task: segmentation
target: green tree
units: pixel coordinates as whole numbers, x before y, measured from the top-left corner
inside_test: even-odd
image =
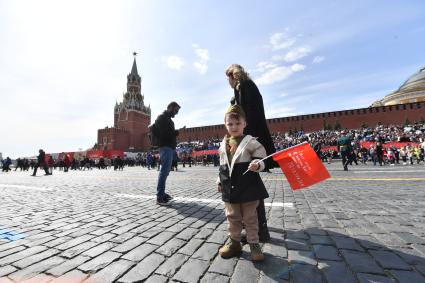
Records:
[[[342,128],[341,124],[340,123],[338,119],[335,123],[334,128],[334,130],[341,130]]]
[[[361,126],[361,128],[365,129],[369,127],[368,124],[367,125],[364,121]]]
[[[407,117],[406,118],[404,124],[404,126],[407,126],[411,124],[411,123]]]

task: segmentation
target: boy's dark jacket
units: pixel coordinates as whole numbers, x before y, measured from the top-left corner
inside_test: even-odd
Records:
[[[265,187],[258,172],[262,171],[264,168],[264,162],[260,162],[260,169],[256,172],[248,171],[244,176],[243,174],[247,169],[252,159],[260,159],[266,157],[266,152],[264,148],[256,139],[249,135],[248,135],[243,138],[236,151],[231,163],[230,165],[226,150],[226,139],[224,139],[219,150],[220,158],[220,162],[219,177],[216,183],[220,183],[222,187],[222,199],[224,202],[235,203],[241,203],[264,199],[269,197]]]

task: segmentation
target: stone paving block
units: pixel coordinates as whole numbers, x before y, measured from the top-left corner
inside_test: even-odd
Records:
[[[289,239],[299,239],[308,240],[309,238],[308,234],[304,231],[300,230],[287,230],[286,233],[286,238]]]
[[[314,252],[312,251],[306,251],[292,250],[288,250],[288,259],[291,265],[296,264],[298,264],[317,265],[317,261],[316,261]]]
[[[200,231],[197,229],[188,227],[179,233],[175,236],[176,238],[181,239],[187,241],[193,238],[193,236],[197,234]]]
[[[172,277],[176,272],[189,258],[189,256],[177,253],[166,259],[164,263],[155,271],[155,273],[163,275],[167,277]]]
[[[132,224],[128,224],[113,230],[111,230],[111,233],[120,235],[125,233],[139,226],[139,224],[134,223]]]
[[[285,246],[285,242],[283,240],[271,239],[271,240],[265,243],[262,248],[263,252],[263,253],[267,253],[272,256],[284,258],[287,258],[288,256],[288,251]]]
[[[122,256],[123,259],[126,259],[132,261],[137,262],[141,260],[158,248],[158,246],[146,243],[145,243],[133,249],[129,252]]]
[[[345,283],[355,283],[357,282],[355,278],[344,262],[338,261],[320,261],[318,265],[318,269],[323,273],[328,283],[338,283],[343,281]]]
[[[353,250],[361,252],[365,251],[364,250],[353,238],[345,237],[332,237],[332,239],[335,243],[337,248],[340,249]]]
[[[378,250],[386,249],[386,247],[381,244],[377,239],[371,236],[357,236],[356,239],[360,246],[362,246],[364,249],[371,250],[369,249]]]
[[[121,256],[121,254],[116,252],[109,251],[107,252],[102,254],[83,264],[78,267],[81,271],[88,273],[93,273],[103,268],[109,264],[113,261]]]
[[[286,245],[288,250],[303,250],[307,251],[311,249],[310,248],[309,245],[307,241],[302,239],[286,239],[285,242]]]
[[[193,238],[184,246],[178,252],[183,254],[191,256],[202,244],[204,241],[202,240]]]
[[[117,246],[116,246],[111,250],[117,252],[124,253],[129,251],[145,242],[147,239],[145,238],[136,236],[136,237],[130,239]]]
[[[407,270],[411,270],[412,268],[407,264],[398,256],[394,253],[389,251],[370,251],[370,253],[375,260],[385,269],[392,269]]]
[[[5,276],[14,272],[18,269],[10,265],[5,265],[7,266],[0,267],[0,277]]]
[[[82,253],[82,255],[84,255],[93,258],[111,249],[116,246],[116,244],[108,242],[107,242],[96,246]]]
[[[98,272],[92,275],[85,281],[83,282],[88,283],[106,283],[113,282],[120,277],[125,273],[133,266],[135,265],[135,263],[130,261],[124,260],[120,260],[113,262]]]
[[[218,252],[218,250],[222,246],[214,243],[204,243],[204,244],[200,246],[198,250],[192,255],[192,258],[203,259],[201,260],[209,261],[213,259]]]
[[[385,275],[378,275],[363,273],[357,273],[357,277],[360,283],[379,283],[394,283],[395,281],[389,277]]]
[[[417,244],[412,244],[411,246],[416,250],[418,251],[425,256],[425,245]]]
[[[334,246],[314,245],[313,248],[315,254],[318,259],[325,260],[341,261],[342,259],[339,255],[338,251]]]
[[[175,238],[173,238],[164,245],[160,246],[155,252],[163,255],[168,257],[172,255],[183,246],[187,243],[186,242],[182,240]]]
[[[264,281],[268,280],[273,280],[278,281],[285,280],[289,280],[289,265],[288,260],[280,257],[276,257],[269,254],[265,253],[265,259],[263,262],[255,263],[255,267],[260,270],[260,281]]]
[[[389,272],[397,279],[399,283],[413,283],[411,282],[420,283],[425,283],[425,277],[416,271],[412,270],[413,271],[395,270],[390,270]]]
[[[214,231],[212,235],[207,239],[207,242],[216,243],[221,245],[225,243],[228,238],[228,232],[226,231]]]
[[[291,264],[290,275],[291,280],[295,283],[321,283],[323,282],[322,277],[319,271],[316,266],[306,265],[301,264],[294,267],[293,268]]]
[[[173,277],[174,280],[183,281],[181,282],[195,283],[199,281],[199,280],[207,269],[209,265],[209,262],[201,260],[195,259],[189,259]]]
[[[227,259],[223,259],[221,256],[217,255],[214,260],[211,264],[207,272],[211,272],[220,274],[225,275],[229,277],[233,274],[235,266],[239,259],[235,257]]]
[[[171,232],[161,232],[156,236],[147,241],[147,243],[148,243],[160,246],[165,244],[167,242],[172,238],[174,237],[175,233]]]
[[[135,236],[136,234],[131,232],[127,232],[110,239],[110,242],[117,243],[117,244],[121,244],[129,240]],[[150,237],[145,237],[148,238]]]
[[[13,263],[14,266],[22,269],[26,267],[37,263],[41,261],[49,258],[53,256],[58,254],[60,251],[55,249],[44,250],[43,252],[31,255]]]
[[[93,226],[82,229],[76,229],[78,230],[68,235],[69,236],[73,238],[88,237],[94,238],[88,233],[90,233],[100,228],[98,227]]]
[[[415,267],[418,272],[420,272],[424,277],[425,275],[425,265],[423,264],[419,264],[421,265],[416,265]]]
[[[179,233],[180,233],[185,230],[188,226],[188,224],[181,223],[177,223],[172,226],[167,228],[166,231],[170,232]]]
[[[28,267],[15,272],[9,275],[8,277],[15,281],[23,281],[31,278],[37,275],[42,272],[51,268],[64,262],[65,259],[55,256],[39,262]]]
[[[310,238],[309,242],[313,245],[315,244],[324,245],[333,245],[332,239],[328,236],[316,235],[311,235]]]
[[[105,233],[107,234],[104,234],[100,236],[93,238],[89,241],[93,242],[98,243],[103,243],[108,241],[116,237],[118,235],[110,233]]]
[[[366,273],[380,274],[384,274],[384,272],[381,267],[379,267],[372,257],[365,253],[355,251],[345,250],[341,250],[341,252],[348,264],[351,269],[357,272]]]
[[[65,242],[62,244],[55,246],[56,249],[65,250],[71,248],[80,244],[88,241],[93,238],[95,237],[91,235],[82,235],[82,236],[75,238]]]
[[[225,283],[229,282],[230,278],[219,274],[207,272],[202,278],[200,282],[203,283]]]
[[[406,245],[406,243],[401,239],[395,235],[393,234],[378,234],[380,235],[375,234],[371,234],[371,235],[379,240],[379,241],[383,246],[392,248],[393,247],[402,247]]]
[[[78,270],[73,270],[69,272],[49,282],[50,283],[56,283],[77,282],[81,282],[90,276]]]
[[[396,232],[398,233],[393,233],[402,239],[406,244],[419,244],[424,245],[425,243],[425,239],[423,238],[421,238],[411,233],[403,232]]]
[[[168,281],[168,277],[167,277],[160,275],[155,274],[150,276],[149,275],[148,279],[145,280],[144,283],[166,283]]]
[[[0,259],[4,258],[12,254],[14,254],[23,250],[27,249],[26,247],[22,246],[18,246],[14,247],[10,249],[0,252]],[[2,265],[1,262],[0,265]]]
[[[138,236],[141,236],[147,238],[152,238],[159,234],[163,232],[165,230],[162,228],[154,227],[145,231]]]
[[[145,258],[135,266],[122,277],[118,279],[118,282],[139,282],[144,280],[148,278],[158,267],[165,259],[164,256],[157,254],[153,253]]]
[[[4,266],[10,263],[15,262],[21,259],[32,256],[32,255],[37,254],[46,250],[47,248],[43,246],[36,246],[9,255],[2,258],[1,258],[0,262],[0,266]],[[15,246],[14,248],[10,249],[9,250],[9,251],[16,248]]]
[[[213,234],[213,230],[211,229],[202,228],[194,237],[198,239],[200,239],[204,240],[208,238]]]
[[[65,258],[72,258],[97,245],[98,244],[90,241],[89,241],[73,247],[62,252],[60,255],[61,256]]]
[[[82,257],[81,255],[76,257],[69,260],[64,261],[63,263],[56,266],[47,271],[47,273],[57,277],[59,277],[68,272],[74,269],[85,262],[89,261],[90,259],[89,257],[83,256]]]

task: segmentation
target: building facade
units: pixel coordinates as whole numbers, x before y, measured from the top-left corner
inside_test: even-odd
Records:
[[[98,130],[97,141],[97,148],[104,150],[121,150],[130,152],[135,151],[146,151],[150,146],[147,134],[149,126],[151,122],[151,111],[150,106],[145,106],[144,101],[144,97],[141,84],[142,80],[137,69],[136,58],[134,58],[132,68],[130,73],[127,77],[127,89],[123,96],[123,102],[115,104],[114,111],[114,126]]]

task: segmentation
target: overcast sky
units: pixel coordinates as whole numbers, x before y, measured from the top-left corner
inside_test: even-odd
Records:
[[[113,125],[113,108],[116,101],[121,101],[133,60],[132,51],[138,52],[137,61],[146,105],[151,105],[153,120],[172,99],[182,104],[182,108],[175,120],[176,128],[222,123],[224,112],[233,93],[227,82],[224,71],[230,63],[239,63],[246,68],[257,83],[263,96],[267,118],[280,117],[363,107],[395,90],[411,75],[425,65],[425,1],[282,1],[245,1],[190,0],[122,1],[0,0],[0,99],[1,103],[0,152],[12,157],[35,155],[40,147],[47,152],[75,151],[92,147],[97,140],[97,129]]]

